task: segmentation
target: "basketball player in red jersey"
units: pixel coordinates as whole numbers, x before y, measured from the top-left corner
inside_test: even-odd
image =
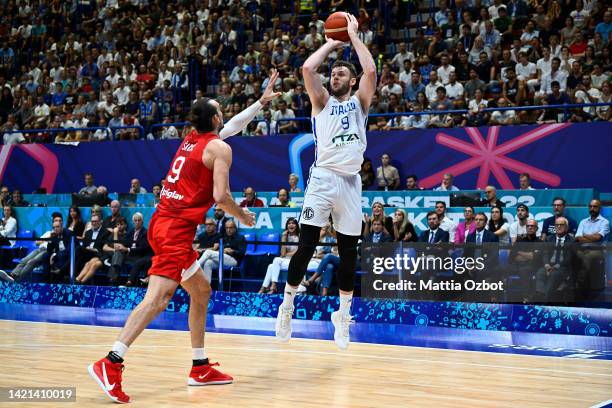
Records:
[[[254,213],[237,205],[233,199],[229,184],[229,172],[232,160],[231,148],[221,139],[240,132],[246,127],[263,105],[280,94],[272,91],[278,75],[273,71],[266,89],[259,100],[232,119],[223,129],[223,114],[218,103],[210,98],[199,101],[192,106],[191,115],[195,130],[186,137],[176,154],[164,182],[160,202],[150,222],[148,238],[155,254],[149,273],[150,278],[147,291],[141,303],[134,309],[108,355],[88,367],[89,373],[112,401],[119,403],[128,403],[130,398],[122,391],[123,358],[129,347],[153,319],[165,310],[179,283],[190,294],[189,324],[193,356],[193,365],[187,383],[192,386],[231,383],[233,378],[215,369],[218,363],[210,364],[204,349],[205,324],[211,287],[197,261],[198,255],[192,248],[192,242],[198,225],[204,221],[207,212],[214,203],[246,226],[254,225]]]

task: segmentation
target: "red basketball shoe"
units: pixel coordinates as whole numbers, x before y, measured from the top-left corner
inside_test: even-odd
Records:
[[[188,381],[188,385],[193,386],[218,385],[223,384],[229,384],[233,382],[233,377],[222,373],[214,368],[212,366],[219,366],[219,362],[205,365],[192,367]]]
[[[122,379],[122,372],[124,368],[124,365],[120,363],[113,363],[106,357],[88,366],[88,371],[91,376],[102,389],[107,396],[114,402],[119,403],[129,403],[129,396],[123,392],[121,383]]]

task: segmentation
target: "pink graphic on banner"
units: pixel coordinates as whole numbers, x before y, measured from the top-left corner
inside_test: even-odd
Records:
[[[18,148],[22,150],[42,166],[43,170],[43,176],[39,186],[45,188],[48,193],[52,193],[54,188],[59,170],[59,164],[56,155],[44,146],[39,144],[24,144],[22,145],[3,145],[0,151],[0,180],[3,180],[5,171],[14,148]]]
[[[515,188],[506,171],[506,170],[518,173],[528,172],[533,179],[553,187],[557,187],[562,183],[559,176],[506,156],[508,154],[555,133],[569,126],[569,123],[544,125],[518,136],[498,146],[500,127],[496,126],[489,128],[486,140],[477,128],[465,128],[472,144],[444,133],[437,133],[436,142],[444,146],[470,156],[470,158],[435,173],[421,180],[420,185],[425,188],[429,188],[439,185],[443,175],[447,173],[452,173],[455,177],[468,172],[475,168],[480,167],[477,182],[477,188],[482,189],[486,187],[492,174],[503,189],[511,189]]]

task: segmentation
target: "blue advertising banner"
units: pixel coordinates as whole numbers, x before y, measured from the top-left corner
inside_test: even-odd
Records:
[[[441,327],[461,329],[514,332],[527,332],[602,337],[612,337],[612,315],[608,309],[510,304],[490,304],[478,303],[399,301],[355,298],[352,307],[353,318],[356,322],[398,324],[421,327]],[[88,286],[7,283],[0,281],[0,304],[57,305],[102,309],[131,310],[140,302],[146,289]],[[274,318],[282,301],[280,295],[263,295],[254,293],[214,291],[209,302],[209,314],[218,315]],[[331,312],[337,309],[339,302],[338,296],[297,296],[295,319],[317,321],[330,319]],[[187,313],[189,309],[189,297],[183,289],[179,287],[165,311],[177,313]],[[581,350],[581,358],[595,357],[591,350]],[[512,347],[501,343],[498,347]]]
[[[255,208],[251,210],[256,213],[256,223],[254,227],[246,227],[239,224],[239,228],[243,232],[251,231],[259,233],[278,232],[283,230],[286,222],[290,217],[298,218],[300,214],[300,208]],[[38,237],[51,228],[51,214],[56,211],[61,212],[67,220],[68,208],[64,207],[22,207],[15,209],[19,229],[30,229],[35,231]],[[426,213],[434,208],[404,208],[410,221],[414,224],[417,232],[427,229],[427,222]],[[142,212],[146,226],[155,210],[151,206],[141,208],[123,208],[121,212],[131,226],[131,217],[136,212]],[[529,212],[539,223],[540,231],[542,227],[543,220],[553,215],[551,207],[532,207]],[[584,207],[578,208],[566,208],[566,215],[572,218],[578,222],[588,216],[588,209]],[[463,222],[463,208],[448,208],[447,216],[455,222]],[[504,210],[504,216],[508,222],[516,222],[516,209],[511,207]],[[91,208],[81,208],[82,215],[85,220],[89,219],[91,212]],[[601,214],[610,220],[612,216],[611,208],[605,208]],[[477,212],[482,211],[490,215],[490,208],[475,208]],[[103,208],[103,217],[110,215],[110,208]],[[394,208],[390,208],[385,210],[388,216],[393,215]],[[365,208],[364,213],[371,214],[371,209]],[[213,217],[212,209],[207,215]]]
[[[368,132],[369,143],[366,154],[378,168],[382,153],[391,153],[393,165],[397,167],[403,180],[407,174],[417,174],[422,188],[430,189],[439,185],[444,173],[449,172],[455,175],[455,185],[463,189],[483,189],[488,183],[503,189],[515,189],[518,185],[518,174],[525,172],[531,174],[534,188],[594,188],[600,191],[612,191],[612,179],[608,175],[609,152],[612,151],[611,122],[597,122],[581,124],[550,124],[538,126],[519,126],[437,129],[390,132]],[[77,191],[83,186],[83,174],[88,171],[94,174],[95,182],[109,187],[109,191],[124,192],[129,190],[131,178],[139,178],[143,186],[148,189],[166,175],[171,159],[181,142],[177,140],[163,141],[141,141],[82,143],[77,146],[67,145],[5,145],[0,148],[0,182],[28,193],[42,186],[49,192],[67,193]],[[308,170],[314,159],[314,141],[311,133],[296,136],[250,137],[237,137],[229,139],[234,155],[231,177],[232,188],[237,191],[251,185],[262,191],[275,191],[288,184],[288,174],[293,173],[300,175],[300,184],[303,188]]]

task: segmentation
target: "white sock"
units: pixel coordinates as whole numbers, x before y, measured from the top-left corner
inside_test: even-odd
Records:
[[[195,360],[202,360],[207,359],[207,356],[206,352],[204,348],[192,348],[192,359]]]
[[[293,287],[286,283],[284,291],[284,295],[282,305],[283,307],[288,308],[293,307],[294,301],[297,291],[298,287]]]
[[[128,350],[129,346],[126,345],[121,342],[117,341],[115,341],[112,347],[112,351],[118,355],[123,359]]]
[[[353,295],[352,293],[350,294],[340,294],[340,305],[339,312],[344,315],[350,315],[350,309]]]

